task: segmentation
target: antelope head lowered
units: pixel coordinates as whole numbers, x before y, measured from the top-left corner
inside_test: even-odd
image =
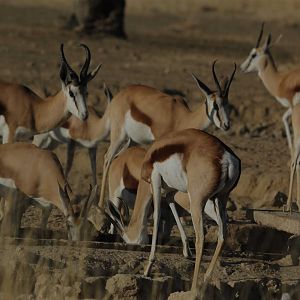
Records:
[[[193,74],[192,75],[196,82],[200,90],[202,91],[206,98],[206,113],[211,122],[215,124],[219,128],[226,131],[230,128],[230,121],[228,116],[229,112],[229,105],[228,96],[230,87],[236,71],[236,64],[234,64],[234,69],[230,77],[230,79],[226,78],[221,85],[215,71],[215,67],[216,61],[214,61],[212,65],[212,72],[217,91],[213,91]]]
[[[72,205],[67,189],[67,185],[65,185],[64,189],[59,186],[60,197],[66,212],[66,222],[69,240],[77,241],[84,240],[86,232],[85,229],[86,229],[87,217],[91,207],[96,197],[97,191],[97,184],[92,190],[91,186],[88,197],[82,200],[80,204]]]
[[[60,47],[61,53],[61,60],[60,77],[64,94],[67,99],[67,107],[70,112],[81,120],[86,120],[88,116],[88,112],[86,102],[87,94],[87,86],[88,82],[94,78],[101,67],[100,63],[93,71],[89,72],[89,68],[91,59],[91,54],[89,48],[83,44],[79,44],[85,49],[86,55],[86,59],[83,65],[79,77],[77,74],[70,66],[67,61],[64,52],[63,45],[62,43]]]

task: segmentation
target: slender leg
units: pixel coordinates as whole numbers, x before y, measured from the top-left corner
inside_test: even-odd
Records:
[[[68,176],[72,167],[74,156],[76,145],[74,141],[72,140],[70,140],[67,145],[67,159],[65,171],[65,177],[68,178]]]
[[[174,217],[179,230],[183,246],[183,253],[184,257],[190,257],[192,256],[190,248],[189,249],[188,239],[185,232],[179,217],[174,202],[170,202],[169,205]]]
[[[155,170],[153,170],[151,177],[151,182],[153,197],[154,212],[153,213],[153,231],[151,249],[148,264],[144,273],[145,276],[148,276],[155,258],[155,254],[157,239],[158,229],[160,216],[161,188],[161,177],[159,173]]]
[[[195,243],[196,255],[195,267],[194,272],[192,285],[192,289],[193,293],[197,295],[198,290],[197,289],[198,277],[199,275],[201,262],[203,253],[204,239],[204,232],[203,217],[204,203],[203,199],[196,199],[195,195],[190,195],[189,193],[190,201],[190,207],[191,215],[195,233],[196,239]]]
[[[300,162],[298,157],[296,163],[297,179],[297,201],[298,211],[300,211],[300,166],[299,164]]]
[[[92,147],[94,148],[89,148],[89,154],[91,167],[93,180],[93,185],[94,187],[97,183],[97,176],[96,159],[97,151],[97,147]]]
[[[5,200],[4,196],[3,198],[2,196],[0,199],[0,225],[2,221],[4,216]]]
[[[288,197],[287,204],[288,205],[284,206],[284,211],[292,211],[292,194],[293,188],[294,176],[296,168],[297,163],[296,162],[293,158],[292,160],[290,170],[290,178],[289,193]]]
[[[42,209],[42,213],[41,228],[46,229],[47,227],[48,220],[52,210],[52,205],[48,205],[50,206],[43,206]]]
[[[111,143],[111,144],[109,147],[107,152],[104,157],[103,171],[101,188],[99,201],[98,204],[99,207],[103,208],[104,204],[105,189],[107,178],[108,173],[110,165],[112,161],[118,152],[124,140],[123,136],[122,138],[118,139],[115,143]],[[123,147],[128,147],[126,143]],[[127,148],[123,149],[125,150]]]
[[[211,278],[218,258],[220,255],[224,241],[226,233],[226,219],[225,208],[223,207],[221,202],[227,202],[228,195],[224,195],[218,199],[215,199],[214,203],[215,205],[215,209],[217,218],[218,230],[218,240],[216,248],[214,254],[207,270],[204,277],[204,281],[201,293],[204,295],[206,287]]]
[[[12,125],[10,129],[7,124],[6,126],[5,124],[5,127],[3,131],[2,143],[4,144],[7,143],[13,143],[15,138],[15,127],[13,126]]]
[[[292,109],[290,107],[284,114],[282,118],[284,125],[287,138],[288,144],[289,149],[290,149],[291,155],[292,157],[292,153],[293,149],[291,135],[290,131],[288,118],[290,117],[292,113]]]

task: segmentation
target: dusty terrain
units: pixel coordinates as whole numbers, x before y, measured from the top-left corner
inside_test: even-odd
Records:
[[[81,36],[63,29],[63,25],[72,8],[68,1],[0,0],[0,55],[1,59],[0,78],[25,84],[42,95],[45,91],[55,93],[60,87],[58,74],[59,62],[59,44],[64,41],[68,60],[78,69],[84,57],[82,50],[76,46],[81,42],[88,44],[92,52],[92,65],[103,63],[103,67],[89,87],[89,101],[102,113],[105,109],[106,102],[102,89],[104,80],[115,94],[123,87],[131,83],[143,83],[160,89],[171,88],[183,92],[187,97],[189,106],[193,109],[204,99],[190,75],[193,71],[210,86],[212,82],[210,71],[213,60],[218,59],[217,69],[219,74],[230,74],[234,62],[240,64],[255,44],[261,21],[266,21],[266,32],[271,31],[274,38],[283,33],[282,41],[271,50],[280,69],[289,69],[300,62],[299,21],[300,4],[297,0],[277,1],[260,0],[248,1],[244,0],[222,1],[202,1],[190,0],[175,2],[170,0],[164,1],[129,0],[127,4],[126,28],[128,41],[99,36]],[[149,249],[130,249],[120,244],[93,244],[83,247],[53,241],[47,245],[40,241],[31,243],[5,239],[0,250],[3,254],[0,267],[7,269],[6,276],[1,270],[1,292],[15,300],[18,296],[29,299],[92,298],[109,298],[109,293],[117,292],[130,300],[145,294],[154,299],[164,299],[173,291],[189,289],[194,263],[181,257],[179,249],[175,249],[176,254],[158,254],[158,260],[152,273],[156,280],[150,281],[134,274],[140,274]],[[230,102],[235,108],[232,114],[232,128],[225,133],[213,128],[208,129],[229,145],[242,160],[242,174],[240,182],[232,196],[236,209],[270,207],[283,200],[288,188],[289,155],[281,118],[284,110],[267,92],[256,74],[244,75],[238,70],[230,91]],[[229,252],[225,252],[214,278],[215,286],[221,290],[211,289],[209,299],[280,299],[281,293],[287,290],[297,300],[297,285],[300,280],[300,268],[292,266],[288,258],[277,261],[286,255],[287,237],[278,232],[268,235],[257,235],[258,239],[250,238],[252,230],[243,228],[247,222],[242,216],[241,224],[231,227]],[[77,195],[86,195],[91,177],[87,151],[79,148],[76,155],[74,167],[70,177],[71,186]],[[49,230],[59,230],[58,237],[65,238],[64,224],[60,213],[54,210],[50,219]],[[22,224],[27,228],[37,226],[39,219],[38,209],[31,207],[26,214]],[[104,143],[98,149],[98,179],[101,180],[103,153],[108,146]],[[262,237],[270,247],[260,250],[273,254],[268,256],[259,255],[254,245],[261,244]],[[62,162],[65,162],[65,145],[56,150]],[[111,278],[109,283],[106,279],[118,273],[132,275],[132,277]],[[246,237],[237,242],[239,232],[243,229]],[[273,239],[279,238],[280,249],[276,249]],[[234,212],[233,219],[241,218],[240,213]],[[11,282],[18,282],[18,288],[12,287]],[[28,282],[24,284],[24,273],[32,275],[25,276]],[[10,268],[5,267],[8,261],[12,262]],[[180,241],[175,239],[175,244],[180,247]],[[153,295],[147,290],[152,287]]]

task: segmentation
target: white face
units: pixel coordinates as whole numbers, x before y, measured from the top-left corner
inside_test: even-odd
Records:
[[[70,113],[78,118],[83,121],[87,119],[88,115],[87,104],[86,106],[87,91],[86,87],[78,86],[76,86],[71,83],[67,85],[63,85],[63,90],[65,95],[67,99],[67,108]]]
[[[259,48],[253,48],[250,53],[249,55],[244,62],[240,65],[240,70],[241,68],[242,72],[247,73],[251,72],[258,71],[258,69],[259,63],[264,54],[264,52]]]
[[[227,99],[225,100],[220,97],[217,93],[213,93],[213,94],[207,96],[207,105],[208,115],[212,122],[220,129],[221,129],[225,131],[229,130],[230,126],[230,121],[228,116],[229,112],[228,101]]]
[[[84,224],[83,220],[79,219],[74,219],[73,217],[69,216],[67,219],[67,224],[68,236],[69,240],[75,241],[79,241],[82,240],[83,236],[83,232]]]

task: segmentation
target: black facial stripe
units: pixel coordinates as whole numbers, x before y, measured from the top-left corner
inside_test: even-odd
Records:
[[[213,118],[213,114],[215,109],[213,107],[210,114],[208,111],[208,105],[207,101],[205,101],[206,109],[206,114],[209,119],[212,123],[214,123]]]
[[[252,62],[254,58],[254,57],[251,56],[251,57],[248,64],[247,63],[247,67],[245,69],[246,71]]]
[[[220,114],[219,116],[219,111],[216,111],[216,113],[217,117],[221,124]]]
[[[76,99],[74,96],[73,100],[74,98],[74,102],[77,110],[79,111]]]

